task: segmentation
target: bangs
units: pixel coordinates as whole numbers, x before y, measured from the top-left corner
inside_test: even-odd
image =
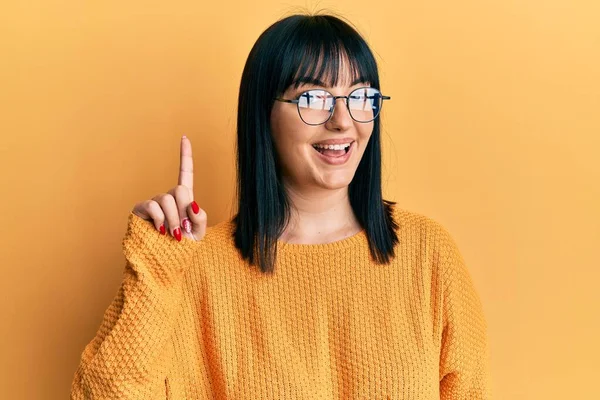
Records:
[[[337,20],[320,17],[310,20],[302,21],[290,31],[282,50],[279,54],[278,61],[280,75],[276,79],[277,92],[282,93],[291,87],[295,89],[304,84],[311,84],[331,87],[341,85],[353,86],[360,83],[365,83],[379,89],[379,82],[376,62],[368,46],[358,32],[346,24],[341,24]]]

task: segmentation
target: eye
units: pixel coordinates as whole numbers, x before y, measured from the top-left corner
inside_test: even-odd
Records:
[[[300,94],[299,99],[299,107],[303,108],[320,109],[327,109],[330,105],[332,96],[327,91],[315,89],[306,91]]]

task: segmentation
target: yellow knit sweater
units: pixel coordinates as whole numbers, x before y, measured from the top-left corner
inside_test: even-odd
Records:
[[[151,223],[130,212],[122,249],[126,258],[123,281],[105,313],[98,332],[84,350],[72,384],[71,399],[372,399],[491,399],[487,324],[480,299],[454,240],[442,225],[430,218],[395,206],[394,215],[400,227],[395,259],[388,265],[377,265],[371,260],[365,231],[336,242],[309,245],[279,242],[274,275],[264,275],[241,258],[233,243],[233,223],[227,220],[209,228],[200,242],[160,235]]]

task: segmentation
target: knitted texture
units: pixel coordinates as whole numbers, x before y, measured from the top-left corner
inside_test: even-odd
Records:
[[[446,229],[432,218],[394,206],[394,217],[399,225],[395,259],[388,265],[376,265],[371,258],[365,230],[339,241],[321,244],[296,244],[279,241],[274,275],[264,274],[241,258],[232,238],[234,224],[229,220],[210,227],[201,242],[160,235],[152,223],[130,212],[123,246],[126,262],[122,284],[104,315],[98,332],[84,350],[72,384],[71,399],[377,399],[491,399],[487,326],[481,302],[457,245]]]

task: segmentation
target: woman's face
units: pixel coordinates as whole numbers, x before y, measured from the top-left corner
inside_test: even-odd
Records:
[[[344,98],[336,100],[334,112],[330,119],[324,124],[312,126],[307,124],[299,117],[297,104],[275,101],[270,119],[273,138],[280,164],[283,169],[282,174],[287,185],[291,185],[295,187],[333,189],[345,188],[350,184],[367,145],[373,130],[374,122],[361,123],[352,119],[346,106]],[[323,160],[319,152],[313,148],[313,144],[330,139],[341,139],[348,138],[344,142],[353,142],[351,152],[347,161],[340,165],[332,165]],[[281,97],[285,99],[294,99],[302,92],[311,89],[325,89],[335,96],[346,96],[354,89],[370,85],[364,82],[353,85],[343,63],[338,86],[334,87],[329,87],[312,84],[303,84],[295,90],[291,87],[286,90]]]

